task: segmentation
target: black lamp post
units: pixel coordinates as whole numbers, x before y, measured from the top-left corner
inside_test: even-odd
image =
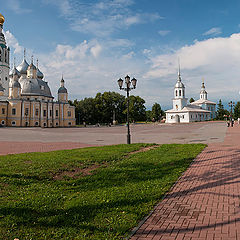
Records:
[[[118,83],[120,90],[123,90],[127,92],[127,144],[131,144],[130,134],[129,117],[129,93],[131,90],[136,88],[136,85],[137,81],[134,77],[130,82],[130,77],[127,75],[125,78],[125,87],[123,87],[123,80],[120,78],[118,81]],[[131,86],[132,83],[132,88]]]
[[[228,104],[230,108],[230,119],[231,127],[233,127],[232,114],[232,110],[235,106],[235,102],[230,101]]]

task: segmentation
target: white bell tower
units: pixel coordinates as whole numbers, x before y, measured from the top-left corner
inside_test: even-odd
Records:
[[[0,13],[0,82],[5,89],[4,92],[4,96],[8,96],[9,77],[9,59],[10,51],[9,47],[7,47],[5,38],[3,32],[3,24],[5,20],[3,16]]]
[[[204,79],[203,77],[202,82],[202,84],[200,94],[200,99],[207,100],[207,91],[205,90]]]
[[[176,85],[175,83],[174,94],[173,105],[173,109],[177,111],[182,110],[187,104],[187,98],[185,98],[185,87],[181,80],[180,69],[180,64],[179,66],[178,75],[178,79]]]

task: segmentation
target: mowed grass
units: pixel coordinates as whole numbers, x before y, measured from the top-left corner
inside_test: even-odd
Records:
[[[165,194],[198,154],[204,149],[205,145],[199,144],[182,145],[178,144],[164,145],[145,152],[140,152],[129,155],[129,153],[151,145],[149,144],[134,144],[130,145],[121,145],[59,151],[44,153],[34,153],[0,156],[0,240],[6,240],[17,238],[21,240],[66,239],[72,240],[77,239],[122,239],[127,236],[132,228],[137,225],[140,220],[149,213],[154,206]],[[77,175],[65,176],[61,173],[73,173],[78,169]],[[96,166],[92,171],[80,171],[91,169],[91,166]]]

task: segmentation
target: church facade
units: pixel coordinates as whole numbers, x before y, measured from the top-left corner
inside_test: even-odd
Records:
[[[179,67],[178,78],[176,85],[175,83],[174,93],[173,104],[173,108],[169,110],[166,111],[166,123],[186,123],[200,121],[205,121],[210,120],[216,117],[216,103],[212,102],[207,99],[207,92],[206,92],[204,83],[203,81],[200,93],[200,99],[189,104],[187,103],[188,99],[185,96],[185,87],[183,83],[182,82],[180,74],[180,69]]]
[[[3,29],[4,18],[0,13],[0,126],[29,127],[66,127],[75,126],[75,107],[70,105],[68,102],[68,92],[64,85],[64,81],[63,76],[60,82],[60,87],[58,90],[58,100],[55,102],[47,82],[44,79],[43,73],[33,63],[33,57],[30,66],[26,60],[25,53],[22,63],[16,67],[15,64],[12,70],[10,70],[9,64],[10,49],[7,47],[4,35],[2,31]]]

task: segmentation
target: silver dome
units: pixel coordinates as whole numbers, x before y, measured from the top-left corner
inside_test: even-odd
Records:
[[[22,74],[27,74],[27,70],[29,65],[24,58],[22,62],[17,68],[17,70]]]
[[[175,83],[175,88],[185,88],[184,84],[180,81],[178,80],[176,84]]]
[[[52,95],[49,87],[47,83],[40,79],[30,79],[21,77],[19,81],[21,85],[22,90],[21,94],[24,95],[40,96],[51,97],[52,99]]]
[[[67,93],[67,89],[65,87],[61,87],[58,89],[58,93]]]
[[[41,79],[45,78],[44,77],[43,73],[38,69],[37,70],[37,77]]]

